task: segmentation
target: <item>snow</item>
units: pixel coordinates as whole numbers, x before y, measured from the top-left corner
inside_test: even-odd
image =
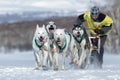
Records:
[[[32,51],[25,51],[21,52],[17,51],[12,51],[14,52],[1,52],[0,55],[0,80],[120,80],[120,55],[116,55],[110,54],[105,53],[104,57],[104,61],[103,68],[101,69],[93,69],[95,68],[90,69],[86,69],[84,70],[76,68],[72,65],[69,65],[67,59],[66,62],[66,70],[62,71],[63,70],[55,71],[52,69],[46,70],[48,71],[44,71],[41,69],[36,71],[35,69],[34,71],[34,56]],[[59,56],[61,56],[60,54]],[[7,54],[4,54],[5,53]],[[61,61],[61,58],[60,59]]]

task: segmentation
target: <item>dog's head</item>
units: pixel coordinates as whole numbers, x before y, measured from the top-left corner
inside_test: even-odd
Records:
[[[55,33],[53,32],[57,29],[56,28],[55,22],[51,21],[47,23],[49,24],[46,25],[47,32],[50,34],[51,33]]]
[[[41,27],[40,28],[38,24],[36,27],[35,35],[34,35],[36,40],[38,40],[40,42],[44,42],[47,38],[48,37],[47,33],[45,29],[45,25],[44,25]]]
[[[65,40],[65,29],[56,29],[54,33],[54,38],[58,45],[62,45],[62,44]]]
[[[73,36],[77,38],[79,38],[84,34],[84,30],[82,25],[74,25],[73,29],[72,30]]]

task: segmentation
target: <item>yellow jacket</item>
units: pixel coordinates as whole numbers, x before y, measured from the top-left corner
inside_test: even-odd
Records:
[[[113,22],[113,21],[110,17],[106,15],[104,19],[100,22],[96,22],[92,20],[91,16],[91,12],[87,12],[85,13],[84,14],[84,20],[86,21],[91,34],[97,34],[93,31],[96,29],[101,30],[103,26],[107,26],[106,27],[110,26]],[[107,34],[106,32],[105,34]]]

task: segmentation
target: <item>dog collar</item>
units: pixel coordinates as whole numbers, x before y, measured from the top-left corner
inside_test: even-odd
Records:
[[[44,43],[41,45],[38,44],[36,39],[35,38],[35,43],[40,50],[44,44]]]

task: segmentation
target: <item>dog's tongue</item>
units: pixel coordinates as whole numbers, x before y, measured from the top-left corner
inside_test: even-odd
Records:
[[[43,38],[39,38],[39,41],[42,42],[43,40]]]
[[[77,34],[77,37],[81,37],[80,33],[78,36]]]
[[[63,43],[60,41],[61,40],[57,41],[58,45],[61,45]]]

